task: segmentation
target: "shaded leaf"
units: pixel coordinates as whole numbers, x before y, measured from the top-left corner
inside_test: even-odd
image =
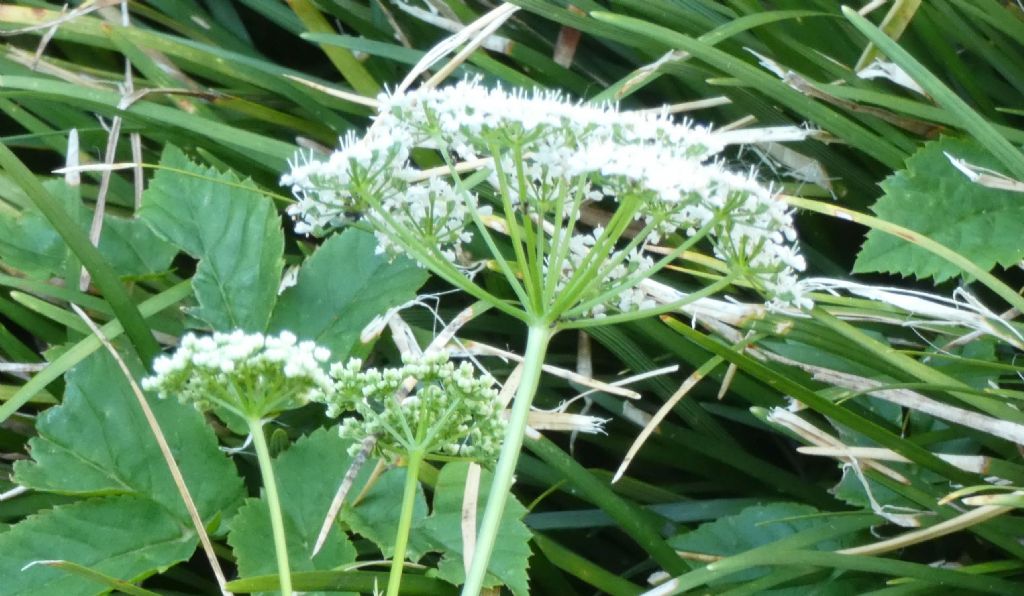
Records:
[[[829,517],[817,516],[820,512],[812,506],[794,503],[771,503],[749,507],[739,513],[700,525],[697,529],[669,539],[669,545],[678,550],[724,557],[735,555],[785,539],[807,530],[830,525]],[[740,582],[753,580],[765,573],[764,568],[752,568],[730,576],[728,582]],[[819,542],[814,548],[827,551],[834,551],[849,545],[845,539],[827,539]]]
[[[842,466],[842,478],[830,491],[834,496],[850,505],[872,511],[872,497],[877,506],[881,507],[886,511],[896,515],[904,514],[910,516],[914,513],[920,511],[920,506],[907,498],[865,475],[861,477],[852,466]],[[887,463],[886,465],[906,475],[914,471],[911,467],[898,464]]]
[[[408,259],[399,259],[389,263],[385,256],[376,254],[376,241],[373,235],[356,229],[350,229],[331,237],[302,265],[296,284],[281,295],[270,324],[270,331],[289,330],[302,339],[311,339],[331,350],[334,359],[344,359],[357,348],[360,333],[365,326],[388,309],[408,301],[414,297],[417,290],[427,279],[427,273]]]
[[[469,464],[464,462],[446,464],[441,470],[436,484],[432,514],[424,523],[424,530],[444,553],[438,567],[440,577],[455,584],[462,584],[465,580],[461,523],[464,488]],[[528,576],[528,561],[531,553],[529,542],[531,534],[522,520],[527,511],[513,495],[507,500],[498,531],[499,538],[494,547],[484,586],[489,587],[505,584],[517,596],[529,595]],[[477,526],[481,524],[484,507],[492,480],[492,474],[484,469],[481,474]]]
[[[60,236],[43,215],[33,208],[26,208],[15,217],[5,216],[0,218],[0,258],[10,265],[30,275],[41,277],[51,275],[60,271],[67,255],[67,248]],[[48,191],[65,205],[69,205],[71,200],[77,200],[76,196],[71,198],[71,189],[62,183],[58,184],[51,181],[44,184]]]
[[[98,249],[120,275],[139,276],[166,271],[169,267],[178,250],[175,246],[161,239],[140,219],[131,219],[106,215]]]
[[[871,208],[879,217],[923,234],[968,258],[987,271],[998,265],[1008,267],[1020,262],[1024,255],[1024,243],[1019,242],[1024,232],[1024,202],[1021,194],[984,187],[973,183],[951,164],[945,153],[980,167],[999,169],[1000,163],[973,141],[945,138],[926,144],[906,161],[906,166],[880,183],[885,193]],[[960,270],[946,260],[900,238],[877,230],[871,230],[857,258],[853,272],[882,272],[933,279],[939,283],[961,274]]]
[[[177,147],[167,145],[160,160],[163,168],[157,172],[144,194],[141,216],[157,234],[200,260],[192,283],[199,305],[194,314],[216,330],[232,330],[261,331],[265,329],[275,302],[283,265],[283,235],[278,214],[271,200],[259,192],[254,184],[230,172],[225,173],[193,163]],[[184,176],[175,170],[189,173]]]

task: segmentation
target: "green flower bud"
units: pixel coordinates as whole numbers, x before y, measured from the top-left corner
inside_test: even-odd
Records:
[[[488,375],[476,376],[468,362],[457,367],[444,355],[430,355],[419,358],[405,358],[402,367],[357,372],[360,361],[335,364],[330,371],[336,382],[336,391],[327,396],[328,414],[334,416],[346,411],[354,411],[358,416],[347,417],[341,424],[339,431],[342,436],[355,441],[357,451],[363,438],[376,434],[378,454],[394,459],[413,451],[470,458],[486,463],[496,459],[505,427],[494,379]]]

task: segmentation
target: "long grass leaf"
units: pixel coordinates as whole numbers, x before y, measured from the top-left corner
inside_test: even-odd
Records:
[[[843,13],[853,25],[922,87],[939,105],[947,110],[963,123],[963,127],[999,160],[1005,165],[1013,176],[1024,179],[1024,155],[1004,137],[989,123],[909,53],[867,20],[848,7],[843,7]]]
[[[738,58],[693,38],[641,20],[610,13],[597,12],[591,14],[595,19],[619,27],[628,32],[661,42],[669,47],[683,50],[733,76],[786,106],[826,130],[842,138],[852,145],[873,156],[892,168],[899,167],[904,157],[903,152],[844,116],[820,104],[798,92],[779,79]]]

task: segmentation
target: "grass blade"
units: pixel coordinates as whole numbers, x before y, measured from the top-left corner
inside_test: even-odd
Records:
[[[122,324],[135,350],[142,361],[148,363],[159,353],[160,348],[136,305],[131,299],[114,271],[84,233],[38,180],[7,146],[0,141],[0,165],[22,189],[53,227],[58,232],[92,277],[94,283],[110,305],[115,315]]]

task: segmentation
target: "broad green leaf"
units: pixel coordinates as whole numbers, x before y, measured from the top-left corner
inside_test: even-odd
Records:
[[[141,216],[159,235],[200,260],[192,283],[199,306],[194,314],[216,330],[232,330],[261,331],[265,329],[274,305],[283,265],[283,237],[279,217],[271,200],[259,192],[255,185],[229,172],[222,173],[193,163],[176,147],[167,145],[161,160],[162,169],[157,172],[144,194]]]
[[[444,553],[438,565],[439,577],[455,584],[462,584],[465,580],[461,526],[463,498],[467,473],[469,464],[464,462],[447,463],[441,470],[435,487],[432,515],[424,522],[423,527],[430,537]],[[527,511],[512,495],[506,503],[498,533],[500,538],[495,545],[484,585],[488,587],[504,584],[517,596],[526,596],[529,592],[527,571],[531,550],[529,544],[531,534],[522,520]],[[492,480],[492,474],[485,470],[481,474],[478,501],[478,528],[480,523]]]
[[[83,565],[65,560],[52,560],[41,564],[68,572],[88,581],[104,585],[115,591],[133,596],[159,596],[158,593],[142,588],[128,581],[118,579]]]
[[[167,510],[148,498],[121,495],[87,500],[68,505],[63,505],[26,519],[0,535],[0,576],[3,580],[0,591],[6,596],[57,594],[62,596],[95,595],[109,592],[108,586],[88,581],[67,571],[40,565],[26,566],[35,561],[60,559],[74,562],[112,577],[128,581],[137,581],[189,558],[196,547],[197,539],[191,526],[168,514]]]
[[[380,547],[385,557],[391,557],[394,549],[398,520],[398,513],[401,509],[406,468],[396,468],[383,473],[363,498],[354,506],[347,502],[339,516],[339,521],[348,525],[351,530],[372,541]],[[412,527],[407,548],[407,558],[415,562],[431,549],[431,543],[420,527],[427,516],[427,503],[421,486],[418,486],[413,510]]]
[[[997,352],[999,344],[994,338],[981,337],[961,347],[943,350],[949,359],[937,359],[934,363],[935,368],[942,370],[950,376],[955,378],[976,389],[983,389],[998,381],[998,374],[990,367],[984,365],[984,363],[994,363],[998,362]]]
[[[312,558],[313,547],[335,492],[351,461],[347,451],[351,443],[339,437],[336,428],[321,429],[300,439],[273,462],[283,513],[288,551],[292,572],[329,570],[355,560],[356,551],[340,528],[333,531],[318,554]],[[228,541],[234,550],[240,575],[248,577],[277,572],[268,507],[263,499],[249,499],[232,521]],[[356,490],[364,481],[371,468],[366,468],[357,483]]]
[[[365,326],[388,309],[411,300],[427,278],[427,272],[405,258],[389,262],[386,257],[376,254],[376,241],[373,234],[350,228],[341,234],[330,237],[302,266],[295,286],[289,288],[281,295],[269,326],[271,331],[288,329],[302,339],[311,339],[331,350],[333,359],[343,359],[358,348],[359,335]]]
[[[905,168],[888,177],[881,185],[886,194],[871,208],[879,217],[921,233],[968,258],[983,269],[989,270],[997,265],[1008,267],[1020,262],[1024,255],[1024,243],[1019,242],[1024,232],[1024,202],[1021,194],[984,187],[972,182],[951,164],[946,154],[980,167],[1000,169],[1000,163],[973,141],[950,138],[930,142],[908,159]],[[884,272],[932,279],[940,283],[960,274],[960,270],[951,263],[900,238],[877,230],[871,230],[857,258],[853,272]]]
[[[150,429],[132,391],[117,365],[106,351],[100,351],[83,361],[66,375],[67,387],[62,405],[48,409],[38,417],[36,428],[38,436],[28,441],[32,460],[15,463],[15,479],[19,484],[36,490],[81,496],[123,494],[149,498],[161,506],[184,527],[191,528],[191,522]],[[218,448],[214,434],[197,411],[174,400],[151,400],[151,406],[174,454],[202,518],[208,522],[231,510],[242,499],[242,482],[233,465]]]
[[[120,320],[131,343],[132,350],[145,362],[150,362],[160,352],[160,347],[140,313],[137,306],[128,294],[112,268],[84,234],[76,228],[76,223],[42,185],[36,177],[14,153],[4,143],[0,141],[0,164],[36,207],[58,231],[75,256],[92,276],[93,283],[110,305],[115,316]]]
[[[106,216],[98,248],[118,273],[127,276],[140,276],[167,271],[178,251],[176,247],[158,237],[142,219]]]
[[[739,554],[752,549],[774,543],[810,529],[830,526],[830,519],[819,515],[819,511],[812,506],[796,503],[773,503],[749,507],[737,514],[703,524],[696,529],[669,539],[670,545],[678,550],[725,557]],[[849,545],[845,539],[831,538],[814,545],[818,550],[833,551]],[[750,581],[765,574],[762,568],[746,570],[730,577],[729,581]]]
[[[871,376],[877,373],[876,369],[859,362],[847,356],[821,349],[817,346],[793,340],[768,338],[759,342],[778,355],[804,363],[863,376]]]

